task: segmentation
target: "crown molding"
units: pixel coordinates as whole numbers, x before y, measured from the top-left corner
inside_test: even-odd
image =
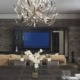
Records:
[[[59,15],[55,18],[58,19],[80,19],[80,14],[57,14]],[[0,14],[0,19],[18,19],[17,14]]]

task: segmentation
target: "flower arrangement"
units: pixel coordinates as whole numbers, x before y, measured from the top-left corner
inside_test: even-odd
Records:
[[[39,67],[40,60],[42,60],[45,56],[40,57],[40,53],[44,51],[41,49],[39,51],[34,54],[31,54],[33,53],[29,50],[28,50],[24,52],[24,53],[30,58],[28,59],[32,61],[34,65],[33,66],[35,70],[36,71]]]

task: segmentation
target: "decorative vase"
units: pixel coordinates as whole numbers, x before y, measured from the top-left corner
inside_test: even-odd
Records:
[[[38,71],[35,72],[34,70],[32,73],[32,78],[38,78]]]
[[[49,61],[51,61],[51,58],[46,59]]]
[[[24,61],[24,58],[20,58],[20,61]]]
[[[38,68],[34,68],[33,66],[32,77],[33,78],[38,78]]]
[[[20,61],[24,61],[24,58],[22,53],[20,56]]]

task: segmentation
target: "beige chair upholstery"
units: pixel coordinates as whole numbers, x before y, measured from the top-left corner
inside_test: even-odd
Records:
[[[63,64],[66,65],[66,59],[64,55],[54,54],[55,55],[51,55],[51,59],[53,60],[60,61],[62,65]]]
[[[10,56],[9,55],[1,54],[0,55],[0,66],[7,66],[8,65],[8,61]]]
[[[66,59],[64,55],[54,54],[50,55],[51,59],[51,60],[55,61],[59,61],[59,64],[64,65],[66,65]],[[43,58],[46,59],[47,59],[47,57]],[[42,56],[42,55],[41,54],[41,56]]]
[[[9,60],[20,60],[20,55],[12,54],[10,54]]]
[[[7,54],[9,55],[4,54],[0,54],[0,66],[3,65],[8,65],[8,61],[14,60],[12,61],[16,60],[20,60],[20,55],[14,54]],[[54,54],[49,56],[51,57],[51,60],[56,61],[58,61],[62,63],[60,64],[66,65],[66,59],[64,55]],[[26,55],[22,56],[24,57],[24,60],[28,60],[28,56]],[[41,55],[39,56],[44,58],[42,59],[47,59],[47,57],[43,57],[46,55]]]

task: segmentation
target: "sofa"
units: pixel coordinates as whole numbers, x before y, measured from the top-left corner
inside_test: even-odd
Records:
[[[9,62],[12,61],[16,60],[20,60],[20,55],[14,54],[7,54],[9,55],[4,54],[0,54],[0,66],[5,66],[9,65]],[[66,59],[64,55],[55,54],[53,55],[54,54],[50,55],[51,59],[51,60],[55,61],[59,61],[60,64],[65,65],[66,65]],[[22,56],[25,58],[23,59],[27,61],[28,60],[29,60],[27,55]],[[41,57],[45,55],[40,55],[40,57]],[[46,57],[43,59],[47,59],[47,57]]]

